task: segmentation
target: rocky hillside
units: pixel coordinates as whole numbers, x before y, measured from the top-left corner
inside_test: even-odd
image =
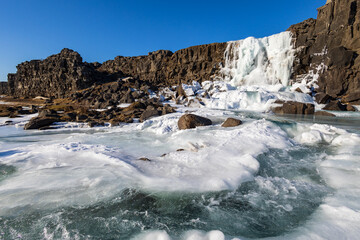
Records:
[[[145,56],[131,57],[125,57],[119,56],[102,64],[96,63],[90,63],[83,62],[81,56],[77,52],[67,49],[63,49],[59,54],[53,55],[43,60],[36,60],[22,63],[17,66],[17,74],[8,74],[8,79],[10,95],[17,97],[33,97],[37,96],[54,97],[58,98],[67,96],[71,93],[75,91],[91,87],[94,83],[99,84],[118,80],[126,76],[138,79],[142,83],[150,83],[157,86],[171,85],[181,83],[179,82],[187,83],[193,80],[199,81],[212,79],[220,69],[220,65],[223,59],[226,43],[217,43],[213,44],[196,46],[180,50],[174,53],[163,50],[152,52]]]
[[[53,55],[43,60],[35,60],[17,65],[17,73],[8,75],[9,94],[16,97],[32,97],[40,95],[47,97],[66,97],[78,90],[84,89],[108,82],[118,82],[125,77],[131,77],[139,82],[139,86],[150,83],[154,87],[176,85],[193,81],[211,80],[217,77],[220,69],[224,62],[224,54],[227,44],[221,43],[196,46],[180,50],[174,53],[164,50],[152,52],[145,56],[131,57],[125,57],[119,56],[102,64],[84,62],[78,53],[68,49],[63,49],[59,54]],[[341,99],[344,103],[359,104],[360,100],[360,49],[360,0],[332,0],[318,10],[318,19],[309,19],[301,23],[292,26],[288,29],[293,33],[294,43],[297,49],[296,59],[293,68],[293,81],[310,81],[317,77],[314,91],[318,93],[316,99],[320,102],[327,102],[331,100]]]
[[[98,81],[103,80],[103,76],[95,70],[97,64],[90,64],[83,61],[79,53],[69,49],[65,48],[58,54],[50,56],[44,60],[33,60],[22,63],[17,66],[17,74],[8,74],[9,93],[15,97],[33,97],[37,96],[54,97],[62,97],[73,91],[85,88]]]
[[[294,35],[296,46],[298,50],[297,55],[297,60],[294,64],[294,78],[298,81],[311,76],[312,74],[319,74],[317,91],[319,94],[318,100],[324,100],[324,98],[336,99],[341,98],[342,102],[356,104],[360,104],[360,57],[358,57],[360,53],[360,0],[332,0],[322,7],[318,9],[318,15],[317,19],[309,19],[301,23],[291,26],[289,29]]]

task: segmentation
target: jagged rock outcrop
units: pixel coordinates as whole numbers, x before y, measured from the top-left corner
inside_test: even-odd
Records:
[[[91,87],[95,83],[99,84],[107,82],[115,81],[124,77],[132,77],[142,82],[158,86],[177,84],[181,82],[186,83],[193,81],[211,80],[220,69],[221,64],[223,60],[226,43],[216,43],[212,44],[196,46],[180,50],[174,53],[170,51],[162,50],[150,53],[146,56],[130,57],[117,57],[102,64],[96,63],[89,63],[83,62],[81,56],[77,52],[65,48],[58,54],[53,55],[43,60],[34,60],[22,63],[17,66],[17,74],[8,74],[8,81],[10,89],[10,95],[17,97],[29,97],[40,96],[61,98],[67,96],[75,91]]]
[[[211,80],[215,77],[219,70],[224,58],[224,52],[226,47],[226,43],[213,43],[215,44],[210,44],[191,47],[177,51],[175,53],[165,50],[161,50],[149,53],[147,56],[129,57],[123,57],[119,56],[112,60],[103,63],[101,67],[97,70],[109,74],[113,74],[120,71],[127,75],[144,81],[145,80],[157,85],[165,85],[167,86],[182,83],[188,83],[195,80],[200,82],[204,80]]]
[[[152,52],[145,56],[131,57],[125,57],[119,56],[102,64],[83,62],[81,57],[78,53],[68,49],[63,49],[59,54],[53,55],[43,60],[35,60],[17,65],[17,73],[8,75],[9,95],[17,97],[32,97],[40,95],[47,97],[67,97],[76,91],[88,88],[94,85],[117,81],[129,76],[139,81],[140,85],[149,84],[156,87],[178,85],[182,83],[189,83],[195,80],[199,82],[216,79],[224,62],[224,53],[228,43],[215,43],[186,48],[175,52],[164,50]],[[314,85],[317,98],[324,104],[340,98],[343,104],[360,104],[360,0],[332,0],[318,10],[318,19],[309,19],[301,23],[291,26],[288,30],[292,32],[297,50],[292,77],[294,81],[300,81],[304,79],[310,81],[317,77],[317,81]],[[131,102],[131,91],[126,94],[122,93],[124,102]],[[106,100],[110,95],[106,95],[102,98]],[[113,100],[118,97],[112,96]]]
[[[54,97],[59,98],[65,96],[71,92],[91,86],[95,82],[100,82],[103,78],[95,69],[96,65],[83,62],[80,54],[72,50],[65,48],[58,54],[50,56],[44,60],[33,60],[22,63],[17,66],[17,74],[8,74],[8,82],[10,91],[10,95],[17,97],[33,97],[37,96]]]
[[[6,82],[0,82],[0,95],[7,95],[8,93],[8,83]]]
[[[345,97],[355,92],[360,92],[360,57],[358,57],[360,53],[360,0],[333,0],[318,9],[318,16],[316,20],[310,19],[298,24],[292,26],[288,29],[293,33],[296,47],[299,51],[297,53],[297,59],[294,63],[294,78],[298,80],[310,78],[312,74],[319,74],[316,91],[320,93],[328,94],[333,99]],[[360,103],[360,98],[351,97],[352,103]]]

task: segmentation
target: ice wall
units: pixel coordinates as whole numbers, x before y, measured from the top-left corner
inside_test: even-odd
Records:
[[[225,65],[220,72],[224,81],[230,82],[233,86],[252,85],[270,85],[281,84],[285,86],[289,85],[289,80],[291,76],[292,68],[295,57],[294,55],[295,51],[292,42],[292,37],[290,32],[282,32],[282,33],[259,39],[251,37],[243,40],[227,42],[228,43],[225,53]]]

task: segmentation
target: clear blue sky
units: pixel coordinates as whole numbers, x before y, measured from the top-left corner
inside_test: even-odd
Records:
[[[249,36],[262,37],[277,33],[285,30],[291,25],[311,17],[316,18],[317,13],[316,8],[325,4],[326,0],[277,0],[273,1],[263,0],[251,1],[229,0],[183,0],[179,1],[165,0],[50,0],[0,0],[0,81],[6,80],[7,73],[16,71],[16,65],[24,61],[35,59],[42,59],[52,54],[58,53],[64,47],[70,48],[79,52],[85,61],[91,62],[96,61],[102,62],[111,59],[119,55],[128,56],[143,55],[159,49],[166,49],[174,51],[190,46],[209,43],[243,39]]]

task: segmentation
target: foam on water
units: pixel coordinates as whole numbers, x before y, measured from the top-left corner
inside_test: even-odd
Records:
[[[55,207],[62,205],[83,204],[104,199],[127,187],[138,187],[154,191],[217,191],[227,189],[235,189],[243,182],[252,180],[259,168],[256,156],[267,151],[271,148],[285,148],[293,144],[287,138],[285,132],[275,125],[267,121],[263,120],[249,122],[238,128],[230,130],[223,130],[220,126],[206,127],[202,129],[179,131],[176,124],[180,114],[173,114],[145,122],[107,130],[103,132],[95,132],[89,136],[88,132],[59,135],[54,138],[49,135],[37,136],[39,142],[12,149],[13,153],[0,159],[3,164],[11,165],[17,168],[16,174],[0,183],[0,205],[7,206],[0,210],[1,213],[27,206],[30,201],[32,206]],[[138,137],[133,138],[128,142],[124,142],[130,133]],[[139,161],[141,157],[149,158],[151,162]],[[143,144],[133,145],[137,142]],[[43,142],[47,138],[52,139]]]
[[[36,227],[53,220],[59,229],[44,228],[43,236],[57,239],[55,232],[62,232],[61,239],[85,236],[71,229],[66,216],[72,211],[87,212],[82,206],[94,205],[121,196],[129,188],[152,193],[162,192],[176,195],[180,192],[199,194],[211,192],[231,191],[219,197],[213,196],[204,198],[196,197],[196,202],[209,213],[197,218],[195,210],[194,216],[186,220],[196,231],[181,231],[175,234],[160,223],[155,224],[151,231],[138,235],[138,239],[242,239],[236,232],[245,233],[251,225],[251,221],[266,225],[266,221],[255,222],[262,218],[257,217],[245,224],[248,218],[256,213],[266,213],[270,220],[286,215],[295,222],[286,227],[290,229],[308,215],[300,216],[298,220],[296,214],[305,212],[302,207],[307,206],[307,215],[316,209],[309,220],[292,232],[277,238],[283,239],[294,238],[304,239],[308,238],[323,239],[339,236],[352,237],[359,233],[359,205],[357,201],[360,192],[356,183],[360,180],[359,151],[354,149],[360,142],[360,135],[329,125],[301,123],[293,124],[278,124],[262,119],[258,120],[240,116],[244,122],[240,127],[227,129],[221,128],[220,123],[232,112],[206,109],[192,109],[197,114],[211,118],[216,125],[179,132],[176,121],[188,108],[184,108],[178,113],[163,116],[140,123],[111,128],[106,127],[94,129],[76,127],[59,129],[43,132],[37,131],[25,132],[21,129],[8,126],[0,128],[1,134],[9,137],[1,138],[0,154],[2,166],[11,166],[17,170],[10,169],[0,181],[0,213],[0,219],[9,216],[26,216],[38,210],[51,211],[69,206],[76,208],[63,216],[64,210],[46,215],[36,222]],[[318,172],[309,167],[304,175],[299,173],[307,167],[302,159],[300,146],[310,149],[316,146],[328,147],[332,150],[325,153],[316,151],[312,157],[318,166]],[[268,237],[282,232],[282,223],[269,222]],[[146,229],[141,220],[125,223],[127,229]],[[327,191],[319,182],[319,174],[335,192],[322,200]],[[228,227],[217,221],[225,222],[230,220],[235,222]],[[244,236],[255,238],[262,230]],[[295,160],[290,157],[292,150],[301,160]],[[150,158],[150,162],[139,161],[140,157]],[[104,224],[110,224],[113,219],[104,219]],[[235,223],[240,216],[244,225]],[[208,228],[201,222],[210,220]],[[319,208],[312,206],[313,202],[320,204]],[[240,199],[241,206],[233,205]],[[278,158],[287,160],[283,163],[279,162]],[[130,202],[138,201],[136,196]],[[230,206],[231,212],[224,211]],[[221,226],[218,232],[216,223]],[[298,168],[292,169],[298,162]]]

